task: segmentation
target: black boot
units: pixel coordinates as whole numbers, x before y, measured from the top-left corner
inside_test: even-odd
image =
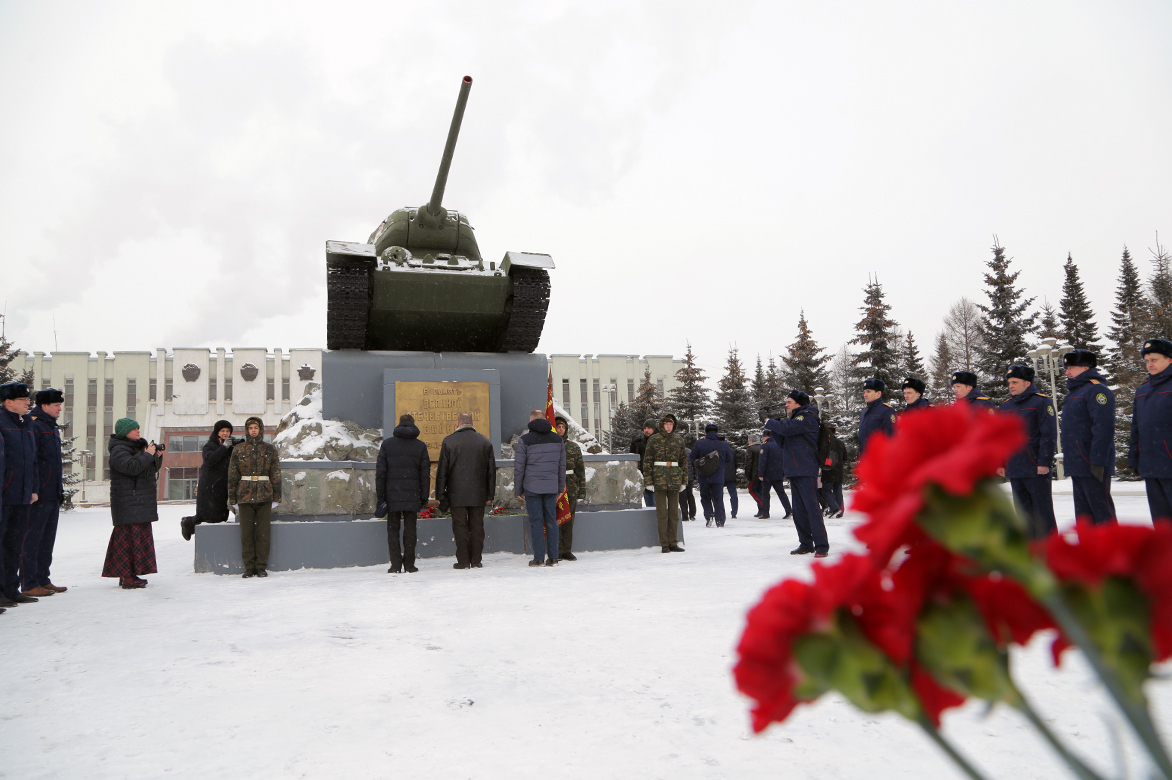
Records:
[[[181,534],[185,540],[189,541],[194,533],[195,521],[196,517],[191,516],[181,518]]]
[[[667,553],[671,552],[670,548],[667,546],[663,546],[661,549],[661,553]]]
[[[259,577],[264,578],[268,576],[267,570],[263,569],[257,569],[256,572],[256,576]]]
[[[828,547],[821,547],[815,549],[814,556],[816,558],[823,558],[828,557]]]
[[[684,552],[685,550],[676,544],[672,544],[665,550],[672,552]]]
[[[791,555],[803,555],[813,553],[815,552],[815,548],[811,547],[803,546],[799,546],[790,552]]]
[[[243,573],[242,578],[251,578],[256,576],[256,571],[250,568]]]

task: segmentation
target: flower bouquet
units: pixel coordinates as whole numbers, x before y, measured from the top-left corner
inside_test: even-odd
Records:
[[[1078,778],[1097,780],[1100,776],[1072,753],[1048,727],[1013,681],[1009,647],[1026,644],[1039,631],[1054,629],[1053,663],[1072,645],[1082,652],[1151,758],[1156,777],[1172,780],[1172,764],[1152,722],[1143,689],[1153,664],[1172,656],[1172,524],[1159,522],[1156,528],[1078,523],[1075,532],[1029,543],[1026,526],[995,479],[997,469],[1024,444],[1025,436],[1017,416],[976,414],[965,405],[934,408],[902,419],[894,437],[872,439],[857,469],[860,482],[852,508],[870,516],[854,535],[869,548],[866,555],[847,554],[834,564],[813,564],[813,583],[787,580],[770,589],[748,615],[734,672],[738,688],[755,701],[751,722],[756,733],[787,718],[796,706],[834,690],[865,712],[895,711],[919,725],[970,778],[984,777],[939,731],[941,712],[973,698],[1016,708],[1039,732]]]

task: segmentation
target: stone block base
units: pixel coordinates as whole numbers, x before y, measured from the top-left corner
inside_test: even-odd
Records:
[[[273,521],[269,571],[282,571],[306,568],[324,569],[390,564],[385,521],[370,519],[353,520],[336,516],[316,516],[288,522]],[[655,509],[629,509],[613,511],[579,512],[575,519],[574,552],[582,552],[659,547]],[[241,574],[243,570],[239,525],[231,522],[196,526],[194,571],[222,574]],[[485,553],[504,552],[527,554],[531,552],[527,538],[528,518],[523,516],[485,516]],[[449,518],[418,519],[417,559],[455,556],[455,547]],[[678,536],[683,540],[682,524]]]

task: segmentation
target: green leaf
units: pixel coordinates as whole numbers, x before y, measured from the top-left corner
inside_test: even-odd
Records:
[[[943,685],[964,694],[991,702],[1006,702],[1016,706],[1019,697],[1010,677],[1007,654],[998,648],[974,603],[968,597],[958,596],[946,602],[930,604],[918,619],[914,653],[921,665]]]
[[[1097,588],[1075,583],[1062,585],[1063,595],[1079,623],[1085,628],[1091,639],[1101,652],[1104,662],[1117,674],[1129,698],[1136,704],[1143,704],[1145,700],[1141,685],[1150,675],[1153,653],[1149,627],[1149,611],[1146,597],[1131,580],[1119,577],[1107,577]]]

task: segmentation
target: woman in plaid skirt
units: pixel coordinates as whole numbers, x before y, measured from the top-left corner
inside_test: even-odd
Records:
[[[138,423],[128,417],[117,420],[109,445],[111,514],[114,527],[109,543],[102,576],[119,578],[120,586],[125,589],[144,588],[148,582],[137,575],[157,572],[157,568],[151,523],[157,521],[156,478],[162,459],[154,444],[141,439]]]

